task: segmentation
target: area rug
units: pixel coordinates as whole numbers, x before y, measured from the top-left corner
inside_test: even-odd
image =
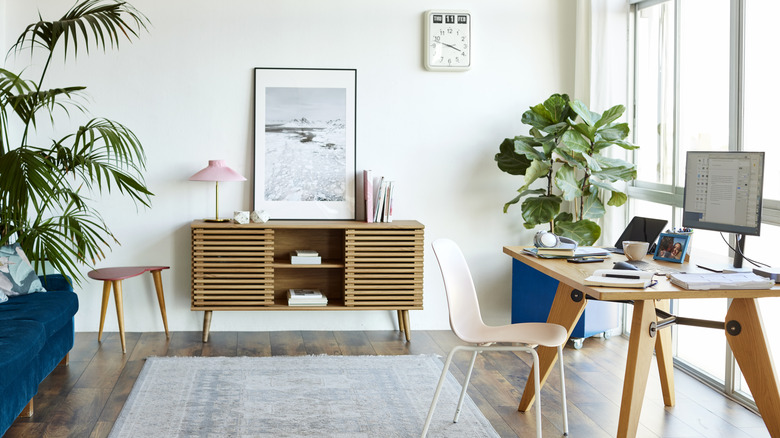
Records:
[[[414,437],[420,435],[442,368],[442,361],[435,355],[415,356],[309,356],[249,358],[152,357],[147,360],[110,434],[111,438],[156,436],[161,437]],[[428,435],[432,437],[495,437],[499,436],[470,398],[466,398],[458,423],[452,421],[461,386],[452,375],[448,374]]]

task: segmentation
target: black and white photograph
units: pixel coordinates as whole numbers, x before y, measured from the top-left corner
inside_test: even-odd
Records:
[[[355,213],[354,139],[355,129],[355,70],[283,69],[258,69],[255,74],[255,208],[267,210],[273,219],[354,219]]]

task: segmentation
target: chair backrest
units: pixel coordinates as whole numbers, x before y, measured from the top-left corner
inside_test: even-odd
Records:
[[[453,331],[458,337],[467,342],[482,342],[480,332],[485,325],[482,319],[477,296],[472,277],[464,256],[456,243],[448,239],[438,239],[431,243],[442,274],[449,310],[450,324]]]

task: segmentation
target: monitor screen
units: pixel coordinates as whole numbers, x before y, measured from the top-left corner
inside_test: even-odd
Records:
[[[697,152],[687,152],[685,175],[684,205],[682,225],[686,227],[749,235],[759,235],[761,220],[764,158],[764,152]]]

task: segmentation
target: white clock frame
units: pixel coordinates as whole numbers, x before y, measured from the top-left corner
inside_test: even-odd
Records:
[[[430,71],[465,71],[471,68],[472,60],[471,33],[471,15],[468,11],[462,10],[429,10],[424,13],[424,58],[423,63],[425,68]],[[436,63],[431,60],[437,45],[441,49],[448,48],[459,49],[466,53],[467,63],[454,65],[451,63]],[[456,33],[461,33],[465,31],[465,35],[459,35],[465,38],[465,47],[457,48],[451,44],[454,40],[444,44],[435,41],[436,36],[445,28],[454,28]],[[448,24],[445,19],[440,23],[433,24],[433,15],[454,16],[454,22]],[[466,23],[462,24],[458,23],[458,16],[466,15]]]

